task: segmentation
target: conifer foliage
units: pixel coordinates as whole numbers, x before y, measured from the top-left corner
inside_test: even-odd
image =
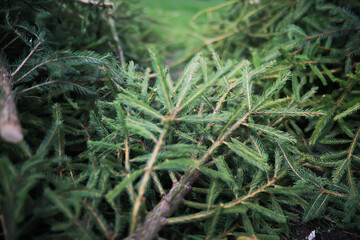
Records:
[[[228,235],[240,239],[279,239],[291,236],[291,224],[324,217],[342,228],[355,230],[360,226],[359,163],[359,87],[360,83],[359,50],[359,14],[352,4],[343,6],[335,1],[262,1],[258,4],[248,1],[232,1],[200,12],[192,21],[203,21],[205,17],[218,17],[212,33],[203,33],[204,44],[209,50],[194,55],[179,78],[173,79],[168,68],[163,66],[160,55],[153,48],[147,52],[152,65],[145,70],[137,66],[145,51],[132,44],[145,39],[128,29],[142,28],[146,22],[135,7],[123,0],[113,4],[98,3],[94,5],[89,1],[4,1],[1,13],[1,43],[3,68],[7,75],[8,91],[1,90],[0,110],[5,109],[10,95],[21,123],[24,139],[18,143],[0,142],[0,210],[1,234],[6,239],[153,239],[159,236],[165,239],[227,239]],[[129,21],[127,27],[115,24],[117,20]],[[127,37],[119,32],[131,31]]]

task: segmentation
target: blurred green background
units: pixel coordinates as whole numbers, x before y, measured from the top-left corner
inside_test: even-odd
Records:
[[[176,67],[188,59],[203,47],[204,42],[202,37],[202,33],[206,33],[209,29],[209,22],[201,21],[206,18],[208,20],[215,19],[214,13],[206,13],[206,9],[211,9],[227,2],[229,2],[224,0],[144,0],[139,3],[143,5],[146,14],[156,23],[152,25],[151,31],[160,36],[161,40],[154,46],[160,50],[164,50],[166,59],[163,59],[166,65]]]

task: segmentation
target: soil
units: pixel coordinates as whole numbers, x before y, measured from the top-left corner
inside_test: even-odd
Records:
[[[360,240],[360,231],[347,231],[340,229],[332,227],[330,223],[323,220],[313,220],[315,221],[310,221],[306,223],[301,223],[292,227],[291,232],[291,236],[288,240],[305,240],[309,236],[311,232],[315,230],[315,236],[314,240]]]

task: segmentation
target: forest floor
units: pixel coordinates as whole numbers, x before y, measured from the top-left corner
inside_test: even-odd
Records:
[[[347,231],[340,229],[333,225],[330,221],[322,220],[315,220],[304,223],[299,223],[291,228],[291,240],[306,240],[310,239],[317,240],[360,240],[360,232],[352,231]],[[314,237],[315,238],[308,238],[312,232]]]

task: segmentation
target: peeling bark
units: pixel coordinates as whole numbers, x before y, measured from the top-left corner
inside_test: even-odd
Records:
[[[11,83],[10,85],[11,76],[8,70],[7,70],[4,57],[1,54],[0,59],[0,135],[2,139],[8,142],[13,143],[17,143],[23,140],[23,132],[17,114],[16,107],[11,89]]]

